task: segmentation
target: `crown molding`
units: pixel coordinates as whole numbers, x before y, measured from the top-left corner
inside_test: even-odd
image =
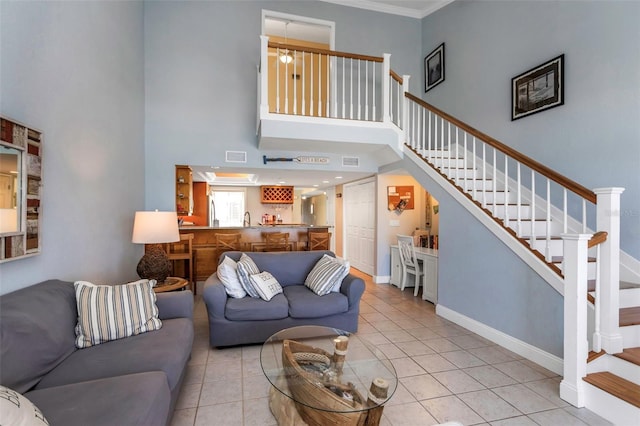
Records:
[[[367,0],[320,0],[325,2],[374,11],[378,12],[391,14],[409,17],[417,19],[421,19],[456,0],[435,0],[426,2],[427,6],[421,10],[396,6]]]

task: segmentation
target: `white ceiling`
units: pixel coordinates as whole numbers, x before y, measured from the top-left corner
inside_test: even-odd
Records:
[[[322,0],[322,1],[381,12],[416,18],[420,19],[432,13],[455,0],[408,0],[404,1],[388,0]]]

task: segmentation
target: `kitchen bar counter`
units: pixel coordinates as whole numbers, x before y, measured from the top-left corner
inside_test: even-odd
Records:
[[[308,240],[308,232],[327,232],[331,226],[314,226],[302,224],[278,224],[274,225],[261,225],[245,227],[226,227],[184,226],[180,227],[180,234],[194,234],[193,244],[194,274],[197,280],[205,280],[216,271],[219,252],[216,246],[216,234],[226,234],[241,233],[240,241],[241,245],[240,250],[249,251],[263,243],[263,233],[274,232],[288,232],[292,250],[300,250],[305,248]]]

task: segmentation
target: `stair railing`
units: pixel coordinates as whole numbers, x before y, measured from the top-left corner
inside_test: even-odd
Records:
[[[260,112],[312,117],[336,118],[374,122],[389,122],[389,80],[382,77],[389,74],[390,55],[386,54],[381,57],[370,56],[269,41],[268,36],[261,36],[260,95]]]
[[[408,76],[400,77],[390,69],[390,54],[384,54],[382,58],[269,42],[267,36],[261,36],[261,64],[258,70],[259,114],[270,113],[391,123],[403,132],[406,144],[455,186],[469,196],[486,212],[513,232],[520,242],[526,245],[564,279],[564,337],[564,379],[561,385],[561,397],[579,407],[585,405],[582,379],[586,374],[587,338],[587,318],[585,298],[587,292],[589,248],[596,247],[596,325],[593,340],[595,349],[601,348],[610,353],[621,353],[623,345],[619,327],[619,280],[620,198],[623,188],[609,188],[590,190],[408,93]],[[554,264],[552,241],[562,234],[562,269]],[[269,93],[269,74],[263,67],[275,70],[276,90]],[[589,227],[600,230],[593,238]],[[291,60],[278,60],[289,55]]]

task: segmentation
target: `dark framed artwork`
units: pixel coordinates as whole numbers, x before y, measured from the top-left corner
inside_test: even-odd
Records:
[[[517,76],[512,79],[512,121],[536,113],[565,104],[564,103],[564,54],[563,54]]]
[[[425,87],[425,93],[427,92],[445,80],[445,45],[443,43],[427,55],[424,59]]]

